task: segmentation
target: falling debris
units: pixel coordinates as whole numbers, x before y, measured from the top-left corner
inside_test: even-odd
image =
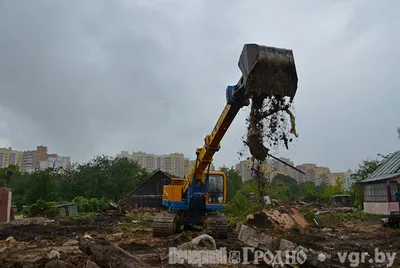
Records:
[[[248,130],[247,139],[244,143],[248,146],[251,154],[255,159],[262,162],[267,158],[270,148],[277,148],[282,141],[285,146],[288,150],[288,144],[294,140],[289,137],[291,133],[298,138],[298,135],[295,126],[295,117],[290,110],[292,104],[291,100],[287,100],[283,98],[272,97],[268,98],[261,98],[255,95],[252,100],[250,115],[248,119]],[[291,127],[289,130],[287,129],[288,119],[285,115],[286,112],[289,116]]]

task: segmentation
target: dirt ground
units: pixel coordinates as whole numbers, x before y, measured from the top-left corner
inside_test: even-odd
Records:
[[[200,234],[202,231],[193,231],[180,235],[167,238],[152,238],[150,229],[151,223],[149,219],[114,216],[101,216],[88,219],[66,219],[50,222],[45,219],[24,219],[0,226],[0,266],[5,268],[12,267],[44,267],[49,260],[49,254],[54,250],[58,252],[61,260],[65,260],[77,267],[83,267],[83,263],[91,258],[79,250],[77,237],[87,234],[94,238],[104,238],[125,250],[138,256],[153,267],[179,267],[175,265],[168,265],[168,247],[176,246],[188,241]],[[375,247],[382,251],[400,251],[400,230],[382,227],[379,219],[365,218],[354,218],[350,217],[344,218],[325,215],[318,219],[320,226],[313,226],[305,230],[293,230],[280,234],[285,238],[307,248],[323,251],[333,255],[338,251],[366,251],[373,255]],[[242,245],[237,239],[237,234],[233,227],[227,239],[216,239],[217,248],[226,247],[228,252],[232,250],[241,250]],[[396,256],[395,263],[390,267],[400,267],[400,256]],[[387,267],[368,264],[361,264],[356,267]],[[351,267],[347,264],[333,266],[325,267]]]

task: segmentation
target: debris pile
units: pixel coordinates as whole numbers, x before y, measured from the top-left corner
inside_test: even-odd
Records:
[[[258,212],[248,215],[246,223],[247,225],[256,227],[257,228],[271,228],[283,230],[288,229],[294,228],[296,226],[303,228],[307,228],[309,225],[307,221],[301,213],[295,208],[290,208],[280,207],[277,209],[265,209],[262,211]]]
[[[195,229],[183,232],[174,237],[152,238],[150,223],[144,220],[143,213],[134,217],[140,219],[140,224],[133,222],[131,217],[120,217],[103,215],[88,219],[62,219],[50,224],[41,221],[37,224],[32,224],[28,221],[18,226],[11,224],[1,226],[0,239],[0,257],[1,267],[9,268],[14,267],[83,267],[87,268],[110,267],[103,264],[124,260],[133,267],[177,267],[176,263],[169,266],[169,248],[210,250],[219,255],[225,247],[227,253],[238,250],[243,258],[243,247],[254,247],[264,252],[280,250],[301,251],[307,256],[307,262],[298,267],[350,267],[348,263],[340,263],[337,252],[363,251],[373,254],[376,247],[382,252],[390,253],[400,248],[399,229],[383,228],[379,218],[360,217],[358,214],[346,213],[332,209],[330,213],[318,215],[319,226],[313,225],[314,211],[321,211],[321,208],[299,202],[293,204],[284,204],[273,209],[266,209],[249,215],[243,224],[238,225],[237,232],[229,232],[228,238],[222,239],[206,235],[202,235],[203,231]],[[321,252],[327,256],[323,263],[316,259]],[[253,253],[249,253],[249,263],[255,262]],[[398,258],[392,267],[400,267]],[[185,263],[182,267],[199,267]],[[255,267],[251,264],[237,267]],[[383,264],[375,267],[387,267]],[[125,267],[122,263],[117,267]],[[310,211],[310,218],[306,215]],[[225,264],[218,267],[227,267]]]

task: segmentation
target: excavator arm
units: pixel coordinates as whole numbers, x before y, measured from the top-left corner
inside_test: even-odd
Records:
[[[297,75],[292,51],[284,49],[255,45],[257,44],[246,44],[243,48],[238,64],[243,76],[235,86],[229,86],[226,90],[226,95],[227,103],[212,132],[205,137],[204,146],[196,150],[196,163],[192,168],[184,184],[183,191],[183,195],[185,195],[190,185],[200,181],[204,185],[204,173],[213,160],[213,156],[220,148],[220,143],[225,134],[241,108],[249,105],[251,96],[257,95],[260,98],[267,98],[271,96],[288,97],[293,98],[297,89]]]
[[[228,101],[212,131],[211,134],[207,135],[204,140],[204,146],[196,149],[196,156],[197,156],[195,165],[192,168],[187,179],[186,180],[183,189],[183,194],[185,194],[190,184],[191,183],[195,183],[196,180],[200,180],[203,185],[204,183],[204,178],[203,174],[212,162],[214,154],[220,149],[220,142],[224,136],[234,119],[242,107],[249,105],[248,99],[235,99],[231,97],[235,89],[238,90],[240,86],[236,85],[237,86],[229,86],[227,89],[227,101]]]
[[[167,236],[176,233],[181,226],[204,224],[206,232],[214,236],[227,237],[227,220],[225,216],[212,214],[216,211],[224,208],[224,202],[208,202],[208,200],[215,200],[216,196],[209,197],[210,190],[207,185],[208,177],[204,175],[211,163],[214,155],[220,148],[220,143],[228,129],[242,107],[249,105],[251,99],[253,104],[273,96],[277,98],[289,97],[293,99],[297,89],[297,75],[292,51],[283,49],[252,44],[245,44],[238,62],[242,75],[237,84],[226,89],[226,96],[227,102],[211,133],[205,137],[204,145],[196,150],[196,161],[187,178],[183,179],[171,179],[171,184],[163,186],[162,204],[168,208],[168,212],[157,214],[153,221],[153,236]],[[213,181],[224,176],[222,172],[212,171],[210,176],[215,176]],[[224,189],[227,181],[224,180]]]

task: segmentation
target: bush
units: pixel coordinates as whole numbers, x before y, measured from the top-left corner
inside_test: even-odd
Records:
[[[101,199],[95,198],[90,198],[90,199],[82,197],[76,197],[71,201],[77,205],[78,212],[96,212],[107,208],[109,204],[109,201],[105,198],[99,198]]]
[[[54,212],[58,210],[49,207],[53,206],[58,204],[55,202],[47,202],[41,199],[38,199],[36,203],[31,205],[27,206],[27,210],[24,212],[27,212],[28,216],[32,217],[39,216],[48,216],[50,217],[54,215],[55,216],[56,216],[58,212]]]
[[[263,209],[264,205],[260,201],[260,197],[257,191],[256,185],[253,182],[244,184],[242,189],[237,192],[234,197],[227,205],[224,211],[227,215],[242,218],[240,217],[245,217],[249,214]],[[249,196],[251,192],[255,193],[254,200],[251,200]]]

